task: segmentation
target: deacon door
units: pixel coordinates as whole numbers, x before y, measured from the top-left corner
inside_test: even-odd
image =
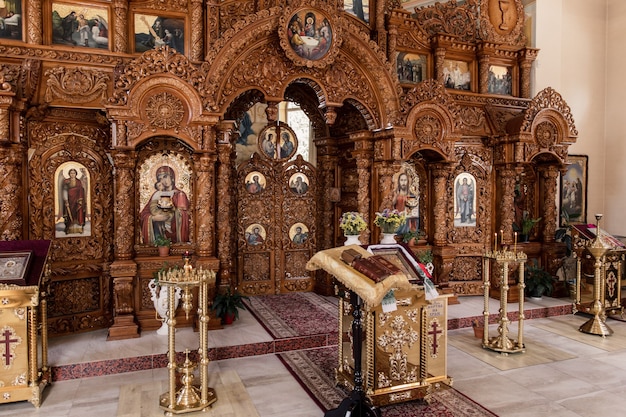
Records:
[[[238,272],[239,290],[248,295],[269,294],[302,291],[311,291],[313,287],[313,273],[306,270],[306,264],[315,251],[315,223],[316,209],[315,196],[316,180],[314,167],[303,160],[299,154],[293,162],[269,157],[260,151],[238,168]]]

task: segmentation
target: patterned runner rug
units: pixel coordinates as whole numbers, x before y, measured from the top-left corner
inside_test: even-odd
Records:
[[[325,297],[312,293],[291,293],[278,295],[255,296],[246,301],[247,307],[268,332],[276,339],[322,334],[335,333],[334,340],[338,340],[338,312],[337,301],[330,297]],[[349,393],[336,385],[334,374],[337,363],[337,345],[304,350],[294,350],[278,354],[278,356],[311,397],[325,411],[336,408]],[[492,417],[497,416],[452,388],[439,391],[432,395],[430,404],[419,402],[410,402],[380,408],[384,417]]]
[[[334,370],[337,365],[337,347],[330,347],[286,352],[278,355],[285,365],[308,393],[324,411],[336,408],[349,393],[341,388],[336,386],[334,378]],[[382,417],[492,417],[497,416],[451,387],[436,392],[432,395],[430,404],[416,401],[381,407]]]
[[[275,295],[254,296],[244,302],[250,311],[267,331],[276,339],[334,333],[338,334],[338,307],[336,299],[309,292],[300,292]]]

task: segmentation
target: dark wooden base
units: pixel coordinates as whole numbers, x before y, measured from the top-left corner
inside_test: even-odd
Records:
[[[132,338],[136,338],[140,336],[139,327],[135,322],[132,315],[122,315],[114,318],[114,324],[110,327],[108,332],[107,341],[120,340]]]

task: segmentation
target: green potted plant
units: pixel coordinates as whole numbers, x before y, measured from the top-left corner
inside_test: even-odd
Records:
[[[169,255],[169,251],[172,241],[167,237],[163,235],[157,235],[154,240],[154,245],[158,248],[160,257],[161,256],[167,256]]]
[[[239,318],[239,309],[245,310],[246,308],[243,302],[244,299],[249,299],[249,297],[243,295],[236,290],[232,293],[230,287],[228,287],[225,293],[218,293],[213,302],[211,309],[215,312],[217,317],[221,318],[224,324],[230,324],[235,320]]]
[[[514,230],[520,234],[519,239],[520,242],[527,242],[529,239],[530,233],[535,225],[543,219],[541,217],[534,219],[530,217],[528,211],[524,211],[522,219],[519,226],[514,223],[513,226]]]
[[[419,250],[416,254],[417,257],[419,262],[425,264],[425,265],[430,264],[432,264],[433,260],[433,253],[429,246],[427,248]]]
[[[413,231],[409,230],[401,235],[402,237],[402,242],[407,244],[410,246],[415,246],[421,236],[421,232],[419,230]]]
[[[528,297],[537,298],[541,298],[544,294],[548,296],[552,294],[554,287],[554,279],[550,273],[541,267],[535,263],[527,265],[525,272],[525,292]]]

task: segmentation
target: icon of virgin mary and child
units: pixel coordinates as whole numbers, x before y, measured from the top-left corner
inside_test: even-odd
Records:
[[[175,174],[174,169],[168,166],[160,166],[156,172],[156,182],[154,186],[156,191],[152,195],[150,199],[140,213],[142,229],[142,234],[143,242],[149,244],[153,244],[157,236],[162,236],[170,239],[172,243],[189,241],[189,200],[185,192],[177,188],[175,184]]]

